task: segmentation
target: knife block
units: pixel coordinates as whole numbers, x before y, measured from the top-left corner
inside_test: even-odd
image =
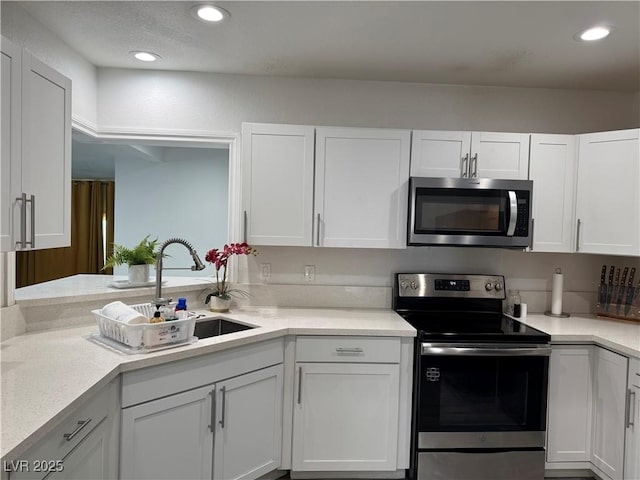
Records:
[[[603,285],[598,286],[598,292],[597,299],[606,298],[610,298],[609,303],[602,303],[598,302],[596,305],[596,312],[597,316],[636,321],[640,321],[640,287]]]

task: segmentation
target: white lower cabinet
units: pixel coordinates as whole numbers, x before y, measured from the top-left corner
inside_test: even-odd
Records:
[[[6,459],[2,470],[10,469],[8,480],[41,480],[45,478],[49,480],[112,480],[118,478],[118,458],[119,398],[118,380],[114,380],[63,420],[57,427],[34,445],[29,451],[18,459]]]
[[[122,442],[121,479],[165,479],[254,479],[279,467],[281,448],[282,411],[282,364],[223,381],[124,409],[122,415]]]
[[[549,388],[547,442],[546,454],[548,462],[589,462],[591,453],[591,425],[593,394],[593,346],[568,346],[562,345],[553,347],[550,360],[549,375]]]
[[[212,385],[142,404],[122,410],[121,479],[198,479],[211,478],[212,468],[213,436],[211,430],[213,411],[211,396],[216,393]]]
[[[595,347],[595,381],[593,411],[592,463],[611,478],[617,480],[623,480],[625,428],[625,408],[628,358],[600,347]]]
[[[212,479],[216,480],[255,479],[280,467],[282,442],[283,342],[279,339],[213,354],[123,374],[123,385],[120,478],[124,480],[133,479]]]
[[[624,480],[640,480],[640,359],[635,358],[630,361],[627,396],[627,409],[626,434],[625,457]]]
[[[74,449],[64,461],[64,469],[53,472],[45,478],[49,480],[112,480],[117,478],[117,464],[113,440],[118,438],[112,432],[112,421],[103,421]]]
[[[629,382],[627,386],[627,368],[628,358],[598,346],[586,345],[554,345],[550,361],[547,439],[547,469],[579,469],[592,468],[601,478],[617,480],[640,480],[638,472],[638,439],[638,429],[634,429],[634,413],[638,417],[630,403],[639,403],[633,394],[633,375],[629,374]],[[635,379],[636,385],[640,385],[640,372]]]
[[[283,366],[279,365],[231,379],[216,385],[216,408],[218,412],[214,445],[214,479],[253,479],[278,468],[280,464],[282,440],[282,412]]]
[[[370,339],[359,337],[328,337],[324,338],[300,337],[296,348],[296,368],[296,378],[294,388],[292,466],[292,471],[395,471],[398,467],[398,449],[400,380],[400,339]]]

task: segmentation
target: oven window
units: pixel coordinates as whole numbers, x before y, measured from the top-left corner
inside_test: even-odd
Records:
[[[421,356],[420,401],[420,431],[512,431],[544,429],[546,410],[546,381],[548,365],[548,357],[455,357]]]
[[[499,190],[482,190],[418,189],[416,200],[416,216],[415,233],[440,233],[463,234],[481,233],[486,234],[499,234],[506,230],[506,195]]]

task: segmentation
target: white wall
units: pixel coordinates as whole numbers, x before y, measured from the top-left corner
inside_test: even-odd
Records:
[[[95,129],[97,118],[96,102],[97,92],[97,71],[95,66],[90,63],[53,33],[33,18],[15,2],[5,1],[1,3],[1,34],[18,45],[27,49],[39,59],[68,77],[72,80],[72,116],[74,121],[78,121]]]
[[[135,158],[116,159],[115,174],[115,243],[129,247],[133,247],[148,234],[162,242],[173,237],[183,238],[194,245],[203,262],[205,254],[209,249],[222,247],[227,242],[228,208],[228,178],[229,172],[228,149],[166,148],[163,161],[157,162]],[[189,267],[194,264],[186,248],[179,245],[167,246],[166,254],[171,255],[163,261],[164,267]],[[162,273],[174,276],[209,276],[214,274],[213,268],[209,266],[199,273],[188,270],[173,270]],[[126,276],[126,267],[120,267],[113,273]]]
[[[282,78],[258,76],[116,69],[98,69],[99,89],[98,100],[99,124],[102,129],[160,129],[239,132],[241,121],[320,125],[497,131],[553,133],[578,133],[639,127],[637,96],[631,93],[515,88],[454,86],[391,82]]]

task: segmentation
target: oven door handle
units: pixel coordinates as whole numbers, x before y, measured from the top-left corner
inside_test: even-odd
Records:
[[[463,347],[441,346],[436,346],[429,344],[422,344],[421,349],[421,355],[428,355],[453,356],[550,356],[551,352],[551,347],[502,347],[497,346],[485,347]]]
[[[509,203],[510,209],[509,222],[506,235],[509,237],[515,236],[514,235],[517,222],[517,197],[515,191],[510,190],[508,193]]]

